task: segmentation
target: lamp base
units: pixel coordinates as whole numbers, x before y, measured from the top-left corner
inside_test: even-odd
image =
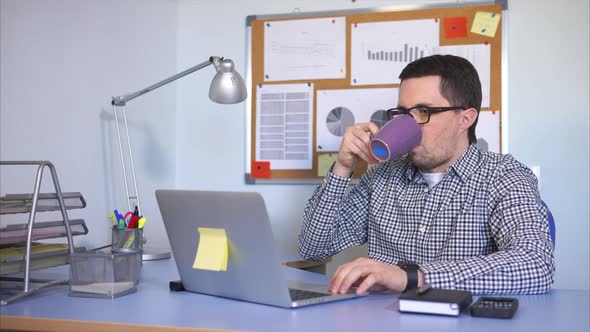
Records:
[[[172,256],[169,250],[150,248],[143,247],[142,261],[157,260],[168,259]]]

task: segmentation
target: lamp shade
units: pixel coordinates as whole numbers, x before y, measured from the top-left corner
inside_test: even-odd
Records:
[[[235,71],[234,64],[230,59],[222,59],[218,67],[216,65],[217,72],[211,83],[209,91],[209,98],[216,103],[225,104],[235,104],[244,101],[247,97],[247,92],[245,82],[238,72]]]

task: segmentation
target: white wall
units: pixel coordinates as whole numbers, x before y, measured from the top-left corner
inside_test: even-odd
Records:
[[[589,61],[589,2],[585,0],[573,0],[561,2],[547,1],[510,1],[508,50],[509,62],[510,149],[515,156],[527,164],[541,166],[540,186],[542,196],[551,209],[556,221],[556,255],[557,271],[556,286],[563,288],[590,288],[589,212],[590,191],[589,176],[590,165],[589,112]],[[538,17],[543,17],[543,24],[537,24]]]
[[[51,160],[56,167],[63,191],[81,191],[88,203],[86,210],[72,210],[70,217],[84,218],[90,230],[89,234],[75,242],[89,248],[110,243],[110,233],[107,213],[114,208],[127,209],[115,137],[110,97],[138,90],[176,72],[177,1],[108,0],[83,1],[71,0],[48,1],[22,0],[1,0],[0,5],[1,19],[0,94],[0,160]],[[128,103],[128,117],[144,214],[148,217],[147,237],[157,244],[168,246],[153,193],[154,188],[173,184],[175,173],[175,137],[174,132],[176,101],[174,89],[166,87]],[[2,166],[1,181],[1,194],[32,192],[35,168],[20,173],[17,168]],[[44,177],[44,186],[51,183],[48,172]],[[26,216],[18,216],[19,220],[26,220]]]
[[[112,197],[122,189],[118,160],[113,145],[113,129],[109,103],[109,96],[134,91],[215,55],[232,58],[241,72],[245,69],[246,16],[292,12],[296,7],[303,12],[357,8],[416,3],[412,1],[289,0],[285,1],[255,0],[244,2],[226,0],[210,1],[168,1],[164,0],[84,1],[67,0],[35,1],[1,0],[0,105],[0,159],[50,159],[56,164],[64,190],[82,192],[88,200],[89,207],[74,214],[86,219],[92,231],[84,240],[90,245],[101,245],[109,240],[106,213],[113,205],[122,206],[123,197]],[[555,215],[557,226],[557,288],[589,288],[589,199],[589,50],[589,9],[587,0],[573,0],[557,5],[555,1],[518,0],[509,2],[508,54],[509,68],[509,151],[526,164],[541,166],[541,193]],[[207,97],[208,82],[214,70],[210,67],[129,103],[128,108],[144,214],[150,218],[146,233],[152,244],[168,246],[153,194],[155,188],[173,188],[259,191],[265,197],[276,236],[282,248],[294,252],[304,206],[315,186],[309,185],[263,185],[249,186],[244,184],[245,105],[222,106],[210,102]],[[1,193],[14,192],[23,179],[2,171]],[[359,254],[359,249],[335,258],[339,263]],[[19,191],[30,191],[32,182]]]

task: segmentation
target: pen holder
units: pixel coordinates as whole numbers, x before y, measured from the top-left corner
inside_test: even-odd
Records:
[[[139,249],[143,249],[143,229],[137,228],[124,228],[112,227],[112,248],[115,249],[122,248]]]
[[[69,296],[76,296],[106,298],[113,298],[131,293],[136,291],[142,263],[142,250],[138,249],[121,248],[110,251],[99,251],[75,253],[70,255],[70,287]]]

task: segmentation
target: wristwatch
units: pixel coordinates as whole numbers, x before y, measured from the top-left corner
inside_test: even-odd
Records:
[[[419,267],[417,264],[406,262],[400,262],[399,261],[398,266],[405,271],[406,271],[407,275],[407,282],[406,287],[404,290],[404,292],[411,289],[416,288],[418,285],[418,275]]]

